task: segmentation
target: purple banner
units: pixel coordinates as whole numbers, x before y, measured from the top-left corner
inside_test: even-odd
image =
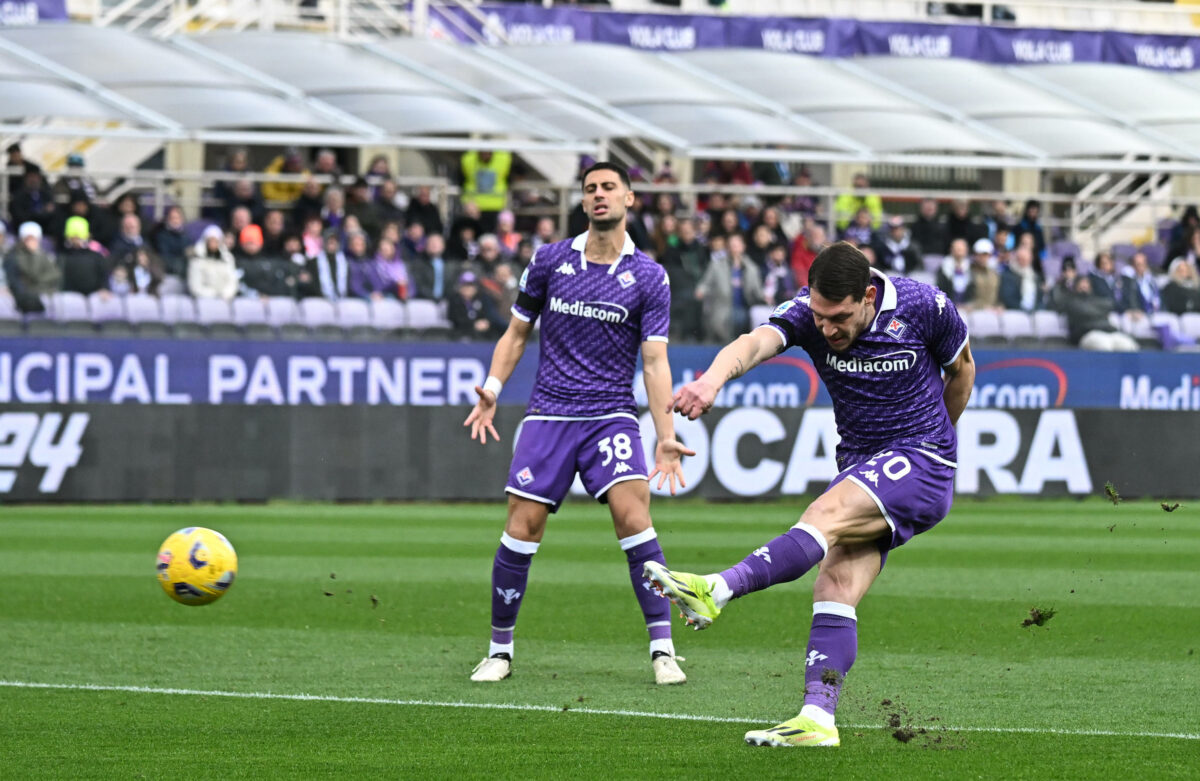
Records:
[[[1032,28],[1003,28],[976,25],[761,17],[729,17],[683,14],[637,14],[587,11],[563,7],[546,9],[535,5],[482,6],[488,22],[484,26],[459,9],[431,8],[431,35],[465,39],[464,25],[494,44],[504,38],[515,44],[610,43],[648,50],[675,51],[728,46],[828,57],[871,55],[968,59],[1003,64],[1053,64],[1079,62],[1108,62],[1166,70],[1189,70],[1200,67],[1200,37],[1132,34],[1109,31],[1079,31]]]
[[[66,0],[3,0],[0,4],[0,27],[33,25],[45,21],[64,21],[68,19]]]

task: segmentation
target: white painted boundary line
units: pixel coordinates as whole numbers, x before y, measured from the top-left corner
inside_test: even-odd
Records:
[[[321,695],[298,693],[244,692],[116,685],[48,683],[0,680],[0,688],[15,688],[138,693],[143,694],[201,696],[311,702],[320,702],[492,710],[503,710],[615,716],[703,722],[767,725],[771,718],[753,719],[749,718],[578,707],[569,707],[566,711],[557,706],[510,703],[483,703]],[[1124,732],[1104,730],[1042,728],[950,726],[938,723],[932,726],[921,724],[931,731],[945,731],[1015,734],[1051,734],[1069,736],[1098,736],[1200,740],[1200,734],[1145,732]],[[842,729],[881,729],[881,724],[841,724]]]

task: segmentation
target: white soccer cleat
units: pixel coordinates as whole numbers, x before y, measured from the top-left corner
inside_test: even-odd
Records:
[[[484,658],[473,670],[469,680],[477,682],[494,682],[503,680],[511,676],[511,657],[505,653],[500,653]]]
[[[663,651],[656,651],[652,659],[652,666],[654,670],[657,685],[676,685],[685,683],[687,679],[686,675],[678,665],[678,661],[683,660],[683,657],[673,656]]]

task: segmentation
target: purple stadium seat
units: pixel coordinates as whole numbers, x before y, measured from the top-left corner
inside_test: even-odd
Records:
[[[185,238],[189,243],[193,244],[199,241],[204,230],[209,226],[215,224],[209,220],[199,219],[185,223],[183,227],[183,231]]]
[[[371,303],[371,324],[376,328],[382,330],[391,330],[405,327],[406,317],[404,305],[394,299],[382,299]]]
[[[1111,251],[1114,261],[1118,265],[1126,264],[1130,261],[1132,257],[1137,251],[1137,247],[1132,244],[1119,243],[1112,246]]]
[[[750,308],[749,318],[751,329],[763,323],[767,322],[774,308],[768,305],[755,305]]]
[[[1200,340],[1200,312],[1190,312],[1183,314],[1180,318],[1182,332],[1186,335]]]
[[[407,302],[407,327],[414,329],[447,329],[451,327],[443,309],[435,302],[422,299],[414,299]]]
[[[1138,249],[1145,254],[1148,265],[1151,269],[1162,269],[1166,260],[1167,249],[1164,245],[1156,243],[1149,243],[1143,245]]]
[[[925,254],[922,258],[923,267],[928,272],[936,274],[936,273],[945,257],[944,255],[934,254]]]
[[[1169,217],[1161,220],[1157,223],[1156,230],[1156,236],[1158,243],[1162,244],[1165,246],[1170,245],[1173,232],[1178,223],[1175,218]]]
[[[296,301],[292,298],[282,297],[270,297],[266,301],[267,322],[275,327],[296,324],[299,319]]]
[[[1054,312],[1043,310],[1033,312],[1033,325],[1036,335],[1042,339],[1062,338],[1066,339],[1070,335],[1065,321],[1065,317]]]
[[[163,296],[160,301],[162,317],[162,321],[169,324],[184,323],[197,323],[196,302],[190,296],[177,294],[168,294]]]
[[[995,338],[1002,336],[1000,317],[992,310],[977,310],[969,313],[968,325],[971,336],[982,339]]]
[[[337,323],[343,328],[351,328],[367,326],[371,325],[371,312],[366,302],[360,299],[343,299],[338,301],[336,305]]]
[[[232,322],[239,326],[267,324],[267,313],[266,308],[261,299],[255,298],[235,298],[232,304]]]
[[[94,292],[88,298],[89,311],[92,322],[104,322],[124,319],[124,307],[120,298],[111,294],[105,295],[99,292]]]
[[[306,298],[299,303],[300,319],[306,327],[313,328],[335,325],[336,316],[333,304],[324,298]]]
[[[224,299],[205,298],[195,299],[196,309],[196,321],[202,325],[223,324],[228,324],[232,322],[230,306]]]
[[[1140,340],[1153,340],[1157,338],[1148,316],[1134,317],[1132,313],[1127,311],[1120,316],[1120,330]]]
[[[163,318],[160,308],[158,299],[147,295],[130,295],[124,298],[125,319],[132,324],[148,322],[162,322]]]
[[[1000,325],[1003,335],[1010,340],[1034,337],[1033,319],[1028,313],[1018,310],[1007,310],[1000,314]]]
[[[917,270],[908,275],[909,278],[936,287],[936,274],[930,272]]]
[[[1048,248],[1048,255],[1051,255],[1060,260],[1068,256],[1073,256],[1078,260],[1082,258],[1082,253],[1079,245],[1074,242],[1066,240],[1052,242]]]
[[[0,320],[21,320],[21,314],[17,309],[13,298],[7,294],[0,294]]]
[[[52,319],[64,322],[90,322],[90,315],[88,309],[87,300],[81,293],[70,291],[63,291],[52,294],[50,310]]]

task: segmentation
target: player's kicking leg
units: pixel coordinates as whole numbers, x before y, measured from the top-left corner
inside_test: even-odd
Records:
[[[478,682],[496,682],[510,677],[514,651],[513,635],[519,610],[525,591],[531,561],[539,546],[550,507],[542,503],[509,495],[509,518],[494,559],[491,586],[492,613],[491,636],[488,654],[472,671],[471,680]]]
[[[642,576],[643,568],[650,565],[664,566],[665,558],[649,516],[649,486],[644,480],[631,480],[615,484],[607,491],[606,498],[611,510],[620,546],[626,554],[634,593],[643,614],[650,641],[651,662],[657,685],[672,685],[686,683],[686,675],[679,666],[672,639],[670,621],[670,604],[659,596]]]
[[[772,728],[747,732],[744,738],[748,744],[760,746],[836,746],[840,744],[835,715],[841,688],[857,654],[857,624],[856,607],[879,573],[881,564],[880,549],[874,542],[850,546],[836,545],[822,563],[814,588],[813,616],[806,658],[804,706],[797,716]]]

